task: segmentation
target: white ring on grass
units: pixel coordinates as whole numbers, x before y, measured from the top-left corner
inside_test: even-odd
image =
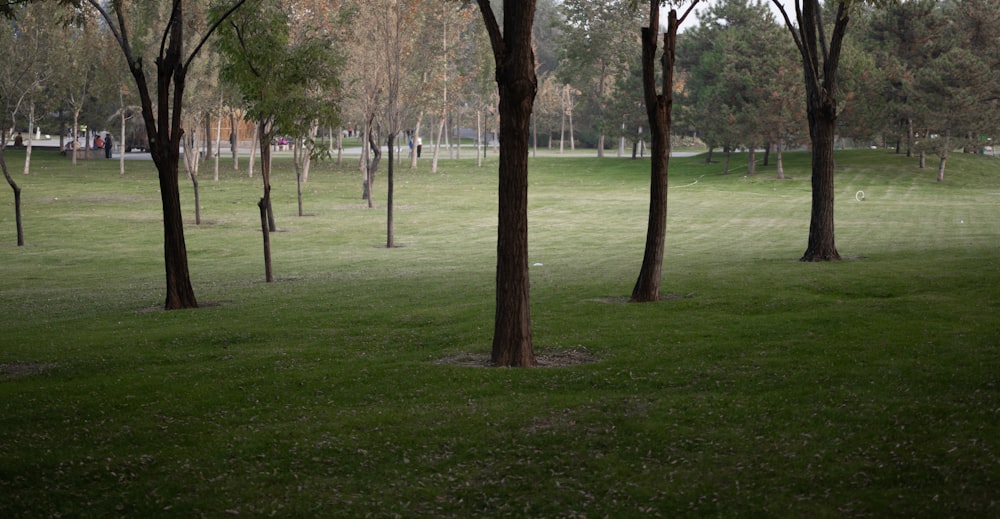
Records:
[[[855,196],[856,200],[860,202],[865,200],[865,195],[864,191],[859,190],[856,194]]]

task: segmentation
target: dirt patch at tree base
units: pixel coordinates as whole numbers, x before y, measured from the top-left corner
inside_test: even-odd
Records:
[[[550,368],[567,367],[598,362],[600,360],[582,348],[568,350],[548,351],[541,353],[536,353],[536,368]],[[489,353],[461,353],[440,359],[435,360],[433,364],[442,365],[488,368],[495,367],[491,360]]]

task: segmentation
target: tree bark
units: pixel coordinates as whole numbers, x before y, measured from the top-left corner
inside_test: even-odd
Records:
[[[496,366],[530,367],[536,364],[532,341],[529,293],[527,211],[529,138],[532,108],[537,89],[531,34],[536,1],[503,2],[504,30],[500,29],[489,0],[478,0],[491,43],[496,63],[496,77],[499,93],[499,137],[501,142],[499,172],[499,199],[496,281],[496,307],[491,359]]]
[[[387,138],[388,154],[387,177],[387,231],[386,248],[394,248],[394,211],[394,156],[395,134],[390,131]]]
[[[645,248],[639,275],[632,292],[631,302],[650,302],[659,301],[667,217],[668,171],[670,148],[670,137],[673,73],[678,22],[676,10],[669,10],[668,25],[663,37],[664,50],[661,58],[662,76],[661,93],[657,94],[656,75],[656,59],[659,22],[659,1],[650,0],[650,26],[642,28],[642,68],[643,90],[651,134],[651,166],[650,199]]]
[[[841,259],[835,245],[834,234],[834,143],[836,135],[837,102],[835,97],[837,89],[837,75],[843,40],[848,26],[847,0],[837,0],[835,18],[829,43],[825,39],[819,0],[802,0],[800,9],[796,12],[797,24],[792,23],[779,0],[772,0],[780,11],[800,53],[802,60],[806,92],[806,103],[808,123],[812,148],[812,204],[807,248],[800,260],[809,262],[837,260]]]
[[[12,189],[14,195],[15,207],[15,213],[17,240],[17,246],[24,246],[24,239],[22,215],[21,202],[21,189],[9,173],[2,149],[0,149],[0,167],[7,182]],[[1,142],[0,146],[4,146]],[[3,135],[1,138],[6,138]]]

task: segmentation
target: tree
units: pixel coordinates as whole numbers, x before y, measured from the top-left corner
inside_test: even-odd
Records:
[[[488,0],[477,0],[490,39],[496,66],[496,80],[499,92],[500,140],[498,238],[497,242],[496,307],[491,359],[496,366],[530,367],[536,364],[533,348],[530,316],[527,225],[528,157],[532,107],[537,88],[532,40],[535,0],[503,3],[503,30]]]
[[[165,309],[194,308],[198,306],[190,280],[179,193],[178,174],[182,128],[183,102],[187,71],[191,63],[207,40],[223,20],[247,0],[233,0],[230,6],[201,36],[190,53],[185,54],[185,4],[184,0],[173,0],[157,47],[153,59],[156,68],[155,89],[151,92],[144,58],[139,49],[133,47],[128,21],[130,15],[127,4],[122,0],[116,0],[108,4],[99,0],[85,0],[101,15],[122,51],[136,84],[142,108],[142,114],[152,157],[157,169],[163,214],[166,281]]]
[[[634,42],[630,28],[641,22],[641,12],[626,0],[599,2],[587,0],[564,0],[561,11],[565,17],[560,32],[561,67],[557,70],[560,78],[584,93],[594,116],[593,124],[598,133],[597,152],[599,157],[603,157],[605,136],[616,129],[620,121],[610,108],[614,98],[613,79],[624,72],[628,62],[628,53]]]
[[[270,233],[276,231],[271,203],[271,143],[279,132],[296,138],[308,135],[316,120],[332,124],[336,119],[328,101],[312,94],[320,91],[327,92],[337,83],[336,67],[338,59],[332,48],[332,43],[318,33],[303,31],[295,39],[290,32],[293,25],[291,5],[281,1],[248,0],[248,8],[230,16],[220,31],[219,48],[225,59],[221,73],[224,80],[237,87],[247,106],[247,118],[257,121],[261,160],[263,195],[259,201],[265,265],[266,282],[274,281],[270,250]]]
[[[649,25],[641,29],[642,53],[642,83],[647,116],[651,133],[651,165],[650,200],[644,253],[639,275],[632,292],[631,302],[650,302],[659,300],[666,228],[667,211],[668,170],[670,147],[671,112],[673,102],[673,77],[678,27],[697,4],[699,0],[693,0],[683,15],[678,18],[676,9],[670,9],[666,30],[663,35],[663,52],[660,58],[661,87],[658,93],[656,84],[657,74],[656,67],[659,30],[659,1],[650,0],[649,15]]]
[[[809,262],[839,260],[841,257],[836,248],[834,236],[834,142],[836,137],[838,72],[843,42],[848,26],[850,0],[837,0],[833,2],[834,15],[832,28],[828,29],[825,25],[819,0],[794,0],[796,23],[792,22],[780,0],[772,0],[780,12],[801,56],[806,88],[806,106],[812,151],[812,205],[807,249],[800,260]],[[829,40],[825,37],[829,29],[830,35]]]

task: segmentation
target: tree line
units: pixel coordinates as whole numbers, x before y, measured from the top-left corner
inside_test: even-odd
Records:
[[[527,156],[537,145],[594,148],[598,156],[652,147],[650,216],[646,251],[632,300],[658,300],[666,216],[667,172],[671,133],[698,136],[712,150],[748,149],[751,173],[757,148],[775,152],[781,177],[781,150],[806,145],[813,151],[813,210],[806,261],[839,259],[833,240],[833,148],[837,139],[891,144],[909,154],[938,153],[940,181],[950,150],[984,148],[998,128],[1000,5],[989,0],[832,1],[796,0],[788,5],[772,0],[783,19],[778,19],[762,0],[721,0],[696,12],[698,21],[680,30],[700,0],[676,2],[663,29],[659,24],[660,1],[650,0],[645,11],[637,0],[535,0],[520,2],[397,0],[232,0],[221,4],[195,0],[154,3],[88,0],[42,0],[0,4],[10,22],[0,41],[0,52],[11,57],[0,70],[1,134],[25,127],[29,138],[24,173],[29,173],[31,133],[39,124],[75,138],[82,120],[92,127],[120,123],[122,145],[130,117],[141,127],[159,174],[163,210],[168,309],[198,306],[188,278],[178,187],[182,146],[186,176],[193,182],[198,213],[198,165],[214,156],[217,181],[222,118],[251,120],[255,147],[259,147],[263,194],[259,201],[266,277],[273,280],[268,233],[276,229],[270,205],[270,148],[277,135],[292,139],[301,212],[301,184],[308,181],[310,160],[325,155],[341,159],[344,133],[357,136],[362,149],[358,165],[362,198],[373,208],[375,176],[383,162],[387,170],[387,247],[393,247],[393,174],[403,148],[410,168],[416,168],[426,147],[433,172],[442,157],[462,157],[462,138],[472,139],[477,160],[500,141],[500,205],[494,362],[503,365],[532,365],[527,286]],[[19,244],[23,244],[19,190],[3,159],[6,140],[0,146],[0,165],[15,196]],[[232,141],[233,167],[237,167],[237,143]]]

